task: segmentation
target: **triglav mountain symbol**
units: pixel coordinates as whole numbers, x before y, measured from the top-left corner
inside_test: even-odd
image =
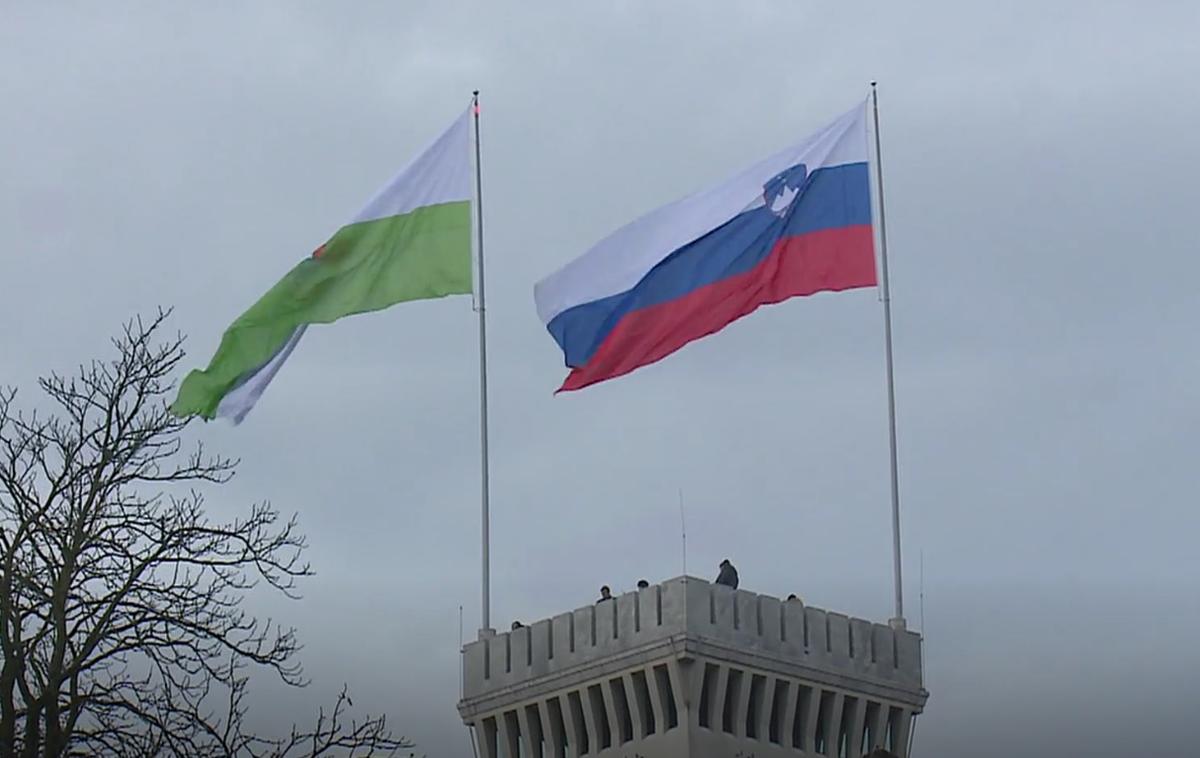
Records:
[[[764,184],[762,198],[765,205],[775,216],[783,217],[800,191],[809,177],[805,164],[797,164],[777,174]]]

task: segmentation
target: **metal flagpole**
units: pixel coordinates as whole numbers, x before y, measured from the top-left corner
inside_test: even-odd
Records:
[[[888,397],[891,489],[894,565],[895,616],[891,622],[894,627],[905,628],[902,583],[897,441],[893,360],[892,332],[886,226],[877,89],[876,82],[871,81],[871,94],[874,120],[875,162],[878,197],[880,236],[881,288],[885,325],[886,376]]]
[[[489,496],[488,413],[487,373],[487,355],[482,203],[479,120],[479,90],[474,90],[473,95],[474,137],[476,193],[475,204],[477,235],[477,256],[478,290],[477,305],[479,338],[480,398],[481,490],[481,510],[482,600],[480,638],[494,634],[490,622],[490,563]]]

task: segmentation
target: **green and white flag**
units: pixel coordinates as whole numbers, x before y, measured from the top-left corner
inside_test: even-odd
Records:
[[[382,309],[401,302],[472,292],[471,223],[471,112],[470,108],[393,179],[349,222],[293,269],[227,329],[207,369],[189,372],[171,409],[177,416],[226,417],[237,423],[243,419],[291,353],[309,324],[328,323],[349,315]]]

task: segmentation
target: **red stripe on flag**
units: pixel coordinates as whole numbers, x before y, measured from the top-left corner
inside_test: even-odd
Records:
[[[680,298],[628,313],[612,330],[586,365],[572,370],[559,391],[573,391],[604,380],[615,378],[662,359],[690,342],[713,333],[762,306],[822,291],[837,291],[877,285],[872,227],[867,224],[818,231],[780,240],[765,259],[753,269],[695,290]]]

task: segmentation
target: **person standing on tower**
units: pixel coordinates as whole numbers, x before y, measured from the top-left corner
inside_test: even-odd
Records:
[[[727,586],[733,589],[737,589],[739,583],[738,572],[731,562],[727,558],[720,563],[720,572],[714,583]]]

